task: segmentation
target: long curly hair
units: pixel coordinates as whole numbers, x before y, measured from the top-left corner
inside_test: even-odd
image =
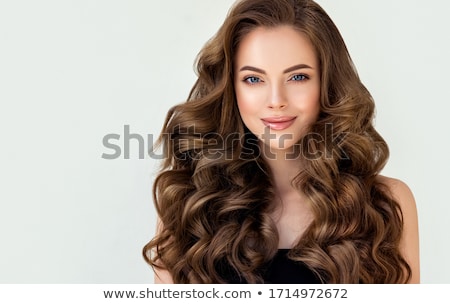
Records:
[[[197,80],[190,93],[186,102],[169,109],[159,141],[166,157],[154,182],[153,199],[162,227],[155,236],[143,249],[143,257],[151,266],[168,270],[175,283],[227,283],[227,274],[232,273],[249,283],[263,283],[260,268],[274,257],[278,248],[278,233],[271,216],[275,194],[268,165],[261,156],[257,139],[243,124],[237,107],[233,82],[233,62],[237,48],[244,36],[257,27],[291,26],[308,37],[314,47],[319,60],[321,73],[320,114],[308,133],[325,136],[331,126],[336,137],[332,140],[308,140],[308,134],[297,144],[311,157],[304,157],[302,169],[291,183],[294,187],[305,194],[315,217],[299,241],[289,252],[289,259],[305,263],[324,283],[405,283],[411,278],[411,269],[401,254],[399,248],[403,224],[402,211],[389,190],[377,177],[387,161],[389,153],[387,144],[373,127],[374,103],[369,92],[361,82],[337,27],[322,8],[312,0],[243,0],[235,3],[217,34],[208,41],[197,57]]]

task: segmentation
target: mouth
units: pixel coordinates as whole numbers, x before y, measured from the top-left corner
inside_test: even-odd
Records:
[[[273,130],[277,130],[277,131],[286,129],[292,125],[297,117],[287,116],[279,116],[277,117],[272,117],[262,118],[261,120],[265,126],[266,126]]]

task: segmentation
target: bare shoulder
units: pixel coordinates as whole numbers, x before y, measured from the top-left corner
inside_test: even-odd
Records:
[[[400,205],[403,212],[405,212],[405,209],[414,208],[415,210],[416,206],[415,199],[412,191],[406,183],[399,179],[394,178],[381,175],[377,176],[378,181],[385,185]]]
[[[173,279],[171,275],[168,270],[163,269],[159,269],[155,267],[154,270],[154,283],[157,284],[174,284]]]
[[[402,238],[400,246],[404,257],[410,266],[412,271],[412,275],[410,283],[420,283],[419,240],[418,216],[415,198],[409,186],[404,182],[398,179],[379,175],[377,180],[387,186],[393,197],[398,203],[402,212],[403,218],[403,227]]]

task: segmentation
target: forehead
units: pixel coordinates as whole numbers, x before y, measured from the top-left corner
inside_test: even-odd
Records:
[[[245,65],[250,65],[265,69],[282,69],[297,64],[307,64],[313,67],[317,67],[317,56],[313,45],[305,34],[295,29],[292,26],[284,25],[272,28],[262,27],[258,27],[244,36],[238,47],[235,59],[235,64],[236,68]]]

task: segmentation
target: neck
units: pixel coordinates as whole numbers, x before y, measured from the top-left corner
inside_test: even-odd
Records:
[[[286,194],[296,190],[292,186],[292,181],[294,177],[298,175],[302,168],[301,159],[298,157],[294,157],[292,151],[280,150],[271,149],[265,145],[262,146],[264,152],[263,157],[271,169],[274,186],[275,186],[277,193],[282,194]]]

